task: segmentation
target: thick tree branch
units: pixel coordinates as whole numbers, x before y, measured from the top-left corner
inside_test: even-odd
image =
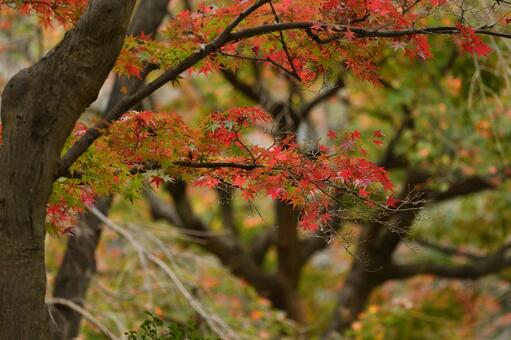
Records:
[[[250,252],[255,262],[260,265],[263,264],[265,258],[271,246],[275,244],[277,240],[277,233],[275,227],[268,227],[267,229],[256,236],[251,242],[252,246]]]
[[[278,263],[277,264],[277,281],[280,287],[277,298],[278,303],[277,307],[284,308],[287,312],[289,317],[300,322],[303,318],[303,312],[301,306],[299,293],[298,289],[299,281],[303,267],[300,256],[301,254],[300,242],[298,230],[298,222],[299,216],[297,210],[287,203],[277,200],[275,203],[276,212],[277,236],[276,246]]]
[[[420,238],[418,239],[414,239],[414,242],[423,247],[449,256],[458,256],[466,258],[472,260],[482,260],[483,256],[473,253],[461,250],[455,247],[435,243],[425,239]]]
[[[479,176],[479,175],[466,178],[451,184],[447,190],[442,192],[436,191],[429,192],[431,202],[438,203],[459,197],[477,193],[482,191],[494,189],[499,186],[499,182],[510,177],[505,171],[497,175],[483,176]]]
[[[389,279],[406,279],[421,274],[431,274],[442,278],[461,279],[477,279],[483,276],[498,272],[511,267],[511,257],[506,255],[511,247],[511,243],[507,243],[495,252],[484,257],[473,261],[472,263],[461,265],[448,265],[433,263],[433,262],[401,264],[393,263],[388,269],[388,275]]]
[[[244,29],[231,34],[231,40],[236,41],[260,35],[289,30],[306,30],[315,42],[323,44],[342,39],[345,33],[349,30],[355,34],[355,38],[395,38],[414,35],[452,35],[461,33],[458,27],[450,26],[439,26],[390,30],[378,29],[360,28],[344,25],[334,25],[332,27],[325,24],[319,30],[328,30],[340,33],[321,40],[321,38],[311,31],[313,27],[318,28],[317,23],[313,22],[289,22],[285,23],[279,23],[263,25],[256,27]],[[482,35],[494,36],[511,39],[511,34],[485,29],[475,29],[474,33]]]

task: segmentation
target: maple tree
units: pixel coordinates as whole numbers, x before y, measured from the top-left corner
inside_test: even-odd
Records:
[[[378,233],[387,220],[397,215],[403,228],[415,217],[415,203],[407,201],[406,189],[399,199],[393,197],[393,187],[384,168],[369,161],[359,144],[360,132],[355,129],[338,138],[331,132],[332,145],[317,145],[313,153],[303,153],[294,137],[301,116],[289,113],[290,124],[275,119],[279,128],[270,147],[246,143],[244,130],[269,123],[279,112],[265,112],[264,97],[257,103],[264,108],[240,107],[214,113],[196,127],[189,126],[177,115],[147,111],[129,112],[131,108],[169,82],[176,81],[187,71],[206,75],[219,70],[228,74],[249,61],[276,68],[305,85],[310,85],[322,77],[336,71],[341,64],[354,75],[377,85],[381,83],[376,65],[386,47],[405,50],[409,58],[433,58],[426,34],[452,35],[464,51],[482,57],[491,52],[479,35],[510,37],[491,26],[476,28],[447,16],[450,26],[428,26],[429,14],[447,4],[443,1],[410,1],[396,2],[388,0],[360,1],[226,1],[200,4],[197,11],[182,11],[162,29],[159,39],[153,39],[142,30],[136,35],[124,38],[136,1],[94,1],[84,1],[1,1],[0,8],[26,14],[34,11],[44,25],[56,24],[75,25],[56,48],[37,63],[13,77],[5,87],[2,97],[2,133],[0,183],[1,246],[4,250],[0,264],[6,275],[0,281],[0,336],[10,338],[49,338],[44,298],[45,291],[44,256],[45,220],[60,232],[70,232],[74,216],[93,203],[93,196],[120,193],[129,198],[140,192],[145,179],[159,186],[168,178],[191,179],[195,184],[213,188],[225,183],[238,189],[247,200],[261,193],[298,209],[300,223],[305,229],[322,232],[335,216],[331,200],[342,194],[357,198],[365,205],[387,213],[386,217],[374,220],[371,228]],[[106,77],[113,70],[129,78],[119,92],[125,92],[94,125],[89,127],[77,122],[83,111],[96,97]],[[396,277],[405,277],[425,270],[385,263]],[[358,274],[366,278],[368,287],[381,282],[378,276],[375,281],[358,263]],[[393,240],[383,247],[396,248],[400,235],[389,230],[384,236]],[[372,137],[373,144],[382,145],[383,132],[376,130]],[[425,181],[411,174],[408,188]],[[362,306],[357,305],[346,322],[350,322]],[[435,198],[441,200],[450,197],[448,191]],[[481,190],[489,186],[484,180]],[[33,327],[23,327],[28,321]]]

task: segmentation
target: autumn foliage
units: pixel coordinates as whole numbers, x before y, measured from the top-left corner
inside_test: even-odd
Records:
[[[43,26],[50,26],[55,23],[67,26],[75,22],[79,17],[87,4],[87,0],[0,0],[0,9],[5,10],[4,7],[12,9],[24,16],[34,13],[38,16]],[[3,22],[3,28],[5,29],[10,27],[9,22]]]
[[[386,195],[389,209],[394,208],[396,202],[392,198],[392,185],[384,169],[363,158],[364,151],[360,146],[360,134],[356,131],[341,138],[332,135],[331,146],[319,144],[316,153],[303,153],[292,135],[266,146],[249,144],[245,139],[248,128],[259,126],[271,131],[271,117],[256,107],[243,107],[215,113],[195,128],[190,127],[176,114],[145,112],[129,112],[113,125],[93,147],[89,153],[77,162],[72,172],[81,178],[67,180],[71,186],[61,186],[60,197],[50,208],[50,216],[55,216],[60,210],[63,215],[69,212],[61,206],[62,199],[78,186],[93,192],[118,192],[132,195],[125,190],[131,190],[133,183],[147,181],[159,186],[162,182],[171,181],[175,178],[190,179],[195,186],[215,187],[221,184],[229,184],[238,189],[246,200],[251,200],[260,194],[287,202],[301,210],[301,225],[305,228],[314,230],[329,223],[333,215],[332,199],[347,192],[369,205],[377,203],[370,197]],[[89,196],[77,191],[83,202],[90,204]],[[79,137],[85,128],[82,124],[75,132],[75,137]],[[382,138],[381,132],[375,132],[375,138]],[[67,220],[61,216],[55,219]]]
[[[189,126],[176,114],[145,112],[128,112],[103,131],[103,135],[71,169],[69,178],[57,181],[48,210],[48,222],[53,225],[60,224],[59,231],[65,231],[84,206],[93,203],[93,194],[121,193],[133,199],[147,181],[157,185],[178,178],[190,179],[195,185],[211,187],[227,183],[240,190],[245,200],[252,200],[258,193],[287,202],[301,211],[301,225],[309,230],[328,225],[336,211],[331,200],[346,192],[367,205],[378,205],[394,210],[399,202],[393,198],[393,188],[385,170],[367,160],[357,131],[338,137],[332,131],[330,141],[321,141],[314,152],[303,152],[292,134],[272,133],[272,117],[258,108],[243,107],[215,113],[196,126]],[[236,70],[249,60],[276,67],[306,85],[342,66],[360,78],[379,84],[376,63],[385,47],[403,51],[412,58],[432,58],[427,36],[405,31],[427,23],[428,16],[423,14],[445,5],[445,1],[412,1],[370,0],[284,1],[241,1],[203,2],[195,12],[184,10],[168,23],[157,40],[145,35],[128,37],[115,69],[121,75],[142,78],[143,69],[149,65],[160,70],[167,70],[208,45],[243,12],[251,12],[239,22],[232,37],[215,51],[188,68],[189,72],[207,73],[226,68]],[[14,9],[24,15],[35,12],[45,26],[55,23],[66,25],[75,20],[86,4],[85,0],[2,1],[0,5]],[[490,50],[472,28],[458,23],[456,38],[464,51],[482,56],[487,55]],[[261,127],[274,140],[271,145],[253,145],[247,142],[245,134],[255,127]],[[79,123],[69,141],[69,146],[84,133],[87,127]],[[378,145],[385,143],[383,134],[376,130],[371,141]]]

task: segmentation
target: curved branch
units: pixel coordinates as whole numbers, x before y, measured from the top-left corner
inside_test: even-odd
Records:
[[[471,252],[463,251],[455,247],[434,243],[428,240],[419,238],[414,240],[418,245],[443,254],[450,256],[457,256],[464,257],[471,260],[480,260],[484,258],[484,257]]]
[[[49,297],[51,298],[46,298],[45,303],[51,305],[61,305],[66,307],[72,310],[77,313],[78,313],[86,319],[99,330],[110,339],[114,340],[121,339],[115,336],[114,336],[112,332],[102,323],[83,307],[76,303],[71,300],[66,299],[62,298],[53,298]]]
[[[498,272],[511,267],[511,257],[505,255],[511,247],[511,243],[507,243],[494,253],[490,254],[483,258],[476,260],[469,264],[459,265],[447,265],[429,262],[421,263],[397,264],[393,262],[388,269],[388,275],[389,279],[405,279],[422,274],[432,274],[443,278],[460,279],[478,279],[486,275]]]
[[[334,86],[331,87],[318,94],[317,96],[303,106],[299,115],[304,118],[304,119],[308,117],[311,111],[317,106],[329,99],[335,97],[339,90],[344,87],[344,83],[343,78],[339,77]]]
[[[499,185],[494,181],[502,179],[502,176],[496,175],[490,176],[472,176],[454,183],[444,192],[431,192],[429,196],[432,202],[437,203],[449,200],[457,197],[464,196],[472,194],[491,189],[495,189]],[[504,174],[504,178],[510,177],[508,175]]]

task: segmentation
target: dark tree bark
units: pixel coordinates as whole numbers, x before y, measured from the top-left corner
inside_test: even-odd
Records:
[[[95,252],[100,240],[102,227],[99,219],[89,212],[85,212],[80,218],[80,225],[75,236],[69,238],[64,258],[57,275],[54,287],[54,296],[70,300],[80,305],[84,303],[91,279],[96,270]],[[163,20],[167,11],[168,0],[146,0],[139,5],[128,29],[128,34],[138,35],[142,33],[154,35]],[[71,339],[78,337],[82,315],[64,305],[55,305],[52,312],[57,325],[53,327],[55,332],[54,338]],[[110,111],[121,98],[122,94],[121,90],[123,87],[130,88],[139,86],[142,82],[137,78],[118,77],[114,83],[107,107],[106,112]],[[97,198],[96,208],[106,215],[111,205],[111,197]]]
[[[0,151],[0,273],[0,339],[49,339],[48,311],[44,301],[46,285],[44,250],[46,204],[50,195],[63,145],[80,114],[93,102],[119,54],[135,0],[96,0],[90,2],[89,7],[74,29],[68,32],[58,45],[35,65],[16,74],[7,84],[2,95],[3,142]]]
[[[343,331],[349,328],[352,323],[356,320],[358,316],[365,308],[371,294],[376,287],[381,284],[378,276],[371,272],[363,265],[358,261],[355,260],[352,265],[339,296],[335,309],[335,315],[330,324],[327,335],[334,331]]]

